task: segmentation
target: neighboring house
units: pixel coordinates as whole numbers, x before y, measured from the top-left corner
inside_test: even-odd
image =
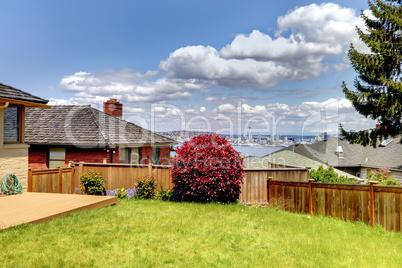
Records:
[[[53,106],[49,109],[27,109],[26,118],[26,142],[31,145],[29,152],[29,166],[34,169],[54,168],[68,166],[69,161],[79,162],[104,163],[159,164],[166,165],[170,163],[170,154],[171,146],[177,143],[173,140],[157,134],[121,119],[122,115],[122,105],[114,99],[104,103],[104,112],[98,110],[86,105]]]
[[[316,161],[312,159],[306,157],[294,152],[286,150],[281,150],[276,152],[275,152],[259,158],[257,157],[250,157],[245,159],[245,164],[246,168],[259,169],[263,169],[275,167],[305,167],[311,170],[317,170],[321,166],[327,169],[329,166],[324,163]],[[362,179],[338,169],[334,167],[334,170],[338,175],[347,177],[358,181],[362,181]]]
[[[19,180],[24,190],[27,190],[28,154],[29,145],[25,143],[25,132],[24,128],[25,116],[25,107],[50,108],[46,104],[48,101],[25,92],[7,85],[0,84],[0,168],[0,181],[9,174],[15,174]],[[47,110],[45,109],[37,109],[40,110]]]
[[[314,160],[324,163],[348,173],[354,175],[363,179],[367,179],[369,173],[382,168],[390,169],[393,177],[402,181],[402,145],[398,143],[401,138],[386,140],[376,148],[368,146],[365,147],[357,144],[351,144],[345,139],[334,137],[330,137],[329,139],[312,144],[299,144],[282,149],[281,151],[287,150],[292,151]]]

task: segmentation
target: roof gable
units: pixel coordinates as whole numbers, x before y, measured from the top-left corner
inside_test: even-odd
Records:
[[[71,105],[69,106],[53,106],[49,109],[27,109],[26,114],[25,141],[30,144],[55,145],[105,148],[110,147],[133,147],[147,145],[172,145],[177,143],[175,141],[140,127],[134,124],[95,109],[88,105],[78,106]]]

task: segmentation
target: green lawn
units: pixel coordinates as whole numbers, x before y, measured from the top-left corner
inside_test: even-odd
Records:
[[[337,219],[295,214],[275,209],[259,209],[237,205],[175,203],[156,201],[123,200],[119,205],[82,213],[78,213],[43,224],[16,227],[0,232],[0,266],[8,267],[17,266],[42,267],[75,266],[124,267],[278,267],[396,267],[402,264],[402,234],[386,232],[380,227],[374,229],[362,223],[343,222]]]

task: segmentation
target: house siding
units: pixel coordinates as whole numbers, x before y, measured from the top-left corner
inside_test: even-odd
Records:
[[[28,163],[28,151],[29,145],[22,144],[8,145],[4,145],[3,133],[4,129],[4,110],[0,109],[0,164],[0,181],[9,174],[15,174],[23,187],[24,191],[27,191]]]
[[[37,169],[47,169],[48,167],[48,155],[49,149],[47,148],[42,147],[40,148],[31,146],[29,150],[28,160],[28,164],[29,168],[36,170]]]
[[[65,167],[67,167],[70,161],[75,162],[101,163],[103,163],[105,159],[107,163],[111,163],[111,151],[100,149],[85,150],[76,148],[66,148]],[[28,164],[29,168],[36,169],[46,169],[49,167],[48,162],[49,147],[44,147],[32,146],[29,151]]]
[[[160,159],[159,163],[162,165],[169,165],[170,163],[170,146],[164,146],[160,147]]]
[[[72,148],[67,148],[66,151],[66,165],[68,165],[69,161],[78,162],[99,163],[103,163],[105,158],[107,163],[111,163],[111,151],[106,150],[102,149],[95,149],[87,150]],[[115,163],[119,163],[120,162],[114,161]]]
[[[151,146],[147,146],[145,147],[141,147],[141,164],[150,164],[152,163],[153,149]]]
[[[113,152],[112,150],[99,149],[88,149],[70,148],[66,148],[65,166],[67,167],[70,161],[74,162],[103,163],[105,160],[108,164],[112,162],[112,158],[111,156]],[[36,170],[37,169],[45,169],[49,168],[49,147],[39,146],[32,146],[29,150],[28,163],[29,168]],[[141,164],[148,164],[152,163],[153,148],[149,146],[141,148]],[[164,165],[170,164],[170,146],[161,146],[160,149],[160,159],[159,164]],[[117,150],[113,155],[113,163],[121,163],[121,150]]]
[[[401,183],[402,181],[402,171],[391,171],[391,175],[396,179],[398,179]]]

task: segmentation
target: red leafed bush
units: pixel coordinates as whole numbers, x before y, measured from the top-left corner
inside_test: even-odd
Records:
[[[204,135],[198,136],[186,142],[176,150],[177,154],[173,162],[171,170],[172,172],[172,180],[175,185],[174,189],[176,197],[180,200],[185,201],[208,202],[212,201],[225,203],[230,202],[235,202],[239,197],[243,180],[243,161],[238,152],[234,150],[230,143],[225,139],[215,134],[210,135]]]

